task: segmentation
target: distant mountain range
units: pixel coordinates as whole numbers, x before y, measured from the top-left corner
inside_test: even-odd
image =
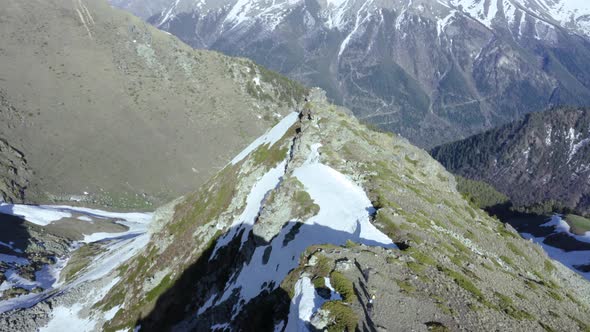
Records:
[[[231,55],[244,56],[309,85],[322,87],[335,102],[349,106],[359,118],[400,134],[423,147],[429,147],[466,137],[519,118],[524,114],[556,105],[590,105],[590,43],[590,2],[569,0],[407,0],[400,1],[356,0],[327,1],[309,0],[239,0],[176,0],[165,3],[161,0],[112,0],[113,4],[142,16],[155,26],[175,35],[193,47],[218,50]]]
[[[516,206],[525,207],[533,207],[550,212],[552,208],[570,208],[582,214],[590,214],[590,109],[557,109],[544,112],[529,114],[522,119],[496,129],[456,142],[434,148],[430,154],[452,172],[472,179],[481,180],[491,184],[501,192],[507,194]]]

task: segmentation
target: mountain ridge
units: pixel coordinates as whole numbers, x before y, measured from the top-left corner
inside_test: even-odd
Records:
[[[132,330],[139,326],[144,330],[229,329],[258,330],[359,327],[426,330],[432,327],[483,329],[492,326],[531,330],[554,329],[583,330],[588,327],[590,286],[582,277],[547,256],[539,246],[522,239],[515,230],[469,204],[456,189],[455,178],[425,152],[396,135],[374,132],[328,103],[321,90],[314,89],[301,113],[292,113],[239,154],[200,189],[159,209],[142,228],[147,231],[130,238],[108,236],[94,245],[105,248],[94,261],[80,264],[63,288],[58,287],[30,308],[0,313],[0,328],[27,330],[78,326],[81,330]],[[372,293],[378,295],[372,315],[366,307]],[[392,317],[389,307],[405,308]],[[125,261],[109,261],[125,252]]]

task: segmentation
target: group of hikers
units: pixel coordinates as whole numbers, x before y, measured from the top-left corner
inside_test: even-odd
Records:
[[[309,101],[307,97],[306,96],[305,101],[306,105],[304,106],[303,110],[299,111],[299,120],[301,120],[305,117],[307,117],[308,120],[312,120],[311,111],[311,110],[307,105],[308,101]]]

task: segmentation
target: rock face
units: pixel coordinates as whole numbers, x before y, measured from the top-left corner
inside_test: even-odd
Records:
[[[556,105],[588,105],[590,101],[590,71],[586,59],[590,56],[589,23],[590,6],[587,2],[559,0],[474,0],[322,1],[318,0],[276,1],[198,1],[180,0],[171,2],[148,20],[157,27],[175,35],[193,47],[218,50],[228,54],[248,57],[263,65],[309,85],[322,87],[331,99],[350,108],[359,118],[400,134],[422,147],[430,147],[465,137],[517,119],[524,114]],[[138,1],[130,0],[123,3],[125,9]]]
[[[304,89],[292,82],[278,81],[276,75],[244,59],[232,59],[213,52],[195,51],[172,36],[156,29],[127,13],[113,9],[104,1],[73,1],[61,0],[20,2],[11,0],[4,3],[0,29],[0,138],[26,157],[27,168],[36,175],[27,179],[25,172],[19,172],[10,191],[18,192],[25,187],[28,202],[80,201],[123,208],[148,208],[179,196],[201,184],[249,141],[259,135],[302,99]],[[8,173],[22,168],[8,163]],[[7,149],[2,143],[0,154]],[[5,172],[0,170],[0,177],[5,178]]]
[[[0,200],[7,202],[22,202],[25,198],[25,190],[27,189],[31,175],[32,175],[28,167],[24,154],[16,149],[8,143],[0,139]]]
[[[590,109],[557,109],[528,115],[521,120],[463,140],[438,147],[432,150],[432,155],[452,172],[466,177],[490,183],[498,190],[508,195],[517,206],[545,205],[549,207],[561,208],[565,207],[576,210],[582,214],[590,214],[590,143]]]
[[[425,152],[397,136],[372,131],[328,103],[319,90],[313,90],[304,112],[291,114],[236,157],[197,191],[168,206],[151,229],[150,239],[138,255],[111,269],[95,287],[85,283],[48,300],[53,303],[67,303],[88,329],[131,330],[140,324],[144,330],[214,330],[291,331],[316,325],[336,330],[427,330],[433,327],[472,330],[583,330],[590,326],[590,287],[587,281],[557,262],[550,260],[540,247],[522,239],[517,233],[466,202],[457,191],[454,178]],[[1,316],[13,327],[31,326],[35,311],[45,307],[39,306]],[[82,288],[84,294],[101,294],[100,299],[86,303],[72,296]],[[48,326],[55,326],[62,316],[50,312]]]

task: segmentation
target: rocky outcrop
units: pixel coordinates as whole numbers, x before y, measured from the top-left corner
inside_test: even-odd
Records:
[[[25,201],[25,192],[29,184],[30,179],[32,175],[27,163],[26,159],[23,153],[18,150],[5,141],[0,138],[0,198],[2,201],[16,203]]]

